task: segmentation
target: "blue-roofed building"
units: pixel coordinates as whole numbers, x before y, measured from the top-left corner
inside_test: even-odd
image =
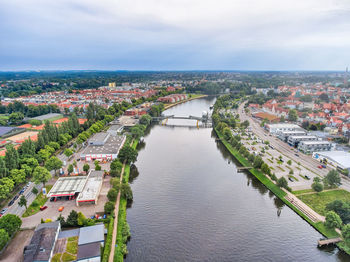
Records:
[[[22,128],[7,126],[0,126],[0,137],[6,137],[14,135],[26,131],[26,129]]]

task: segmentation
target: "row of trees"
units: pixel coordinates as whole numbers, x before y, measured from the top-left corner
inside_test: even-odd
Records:
[[[22,224],[22,223],[21,219],[17,216],[12,214],[7,214],[0,218],[0,251],[1,251],[10,239],[20,228]]]

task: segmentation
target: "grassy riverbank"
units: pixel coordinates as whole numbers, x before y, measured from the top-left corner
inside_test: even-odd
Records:
[[[266,176],[260,171],[256,169],[252,168],[248,170],[252,174],[272,192],[301,217],[306,221],[324,236],[330,238],[339,236],[335,230],[326,228],[322,222],[318,222],[316,223],[312,222],[309,218],[285,198],[286,194],[283,190],[276,185]],[[239,162],[242,166],[249,167],[253,165],[246,159],[234,148],[225,140],[223,135],[216,129],[214,129],[217,135],[226,148]],[[344,251],[347,251],[342,248]]]
[[[130,235],[129,228],[129,226],[127,222],[127,215],[126,211],[127,207],[127,201],[125,198],[121,198],[121,199],[119,207],[118,219],[117,234],[116,243],[117,245],[115,250],[114,261],[121,262],[123,261],[124,257],[127,253],[127,241]],[[128,163],[125,167],[123,180],[127,183],[129,182],[130,169],[130,165]],[[137,146],[139,141],[135,139],[132,146],[135,150]]]

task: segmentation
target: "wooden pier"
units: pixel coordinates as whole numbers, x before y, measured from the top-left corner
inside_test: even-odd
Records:
[[[254,167],[248,167],[240,166],[242,167],[237,167],[237,171],[240,172],[240,171],[252,169]]]
[[[330,245],[335,244],[343,240],[341,239],[343,238],[337,237],[339,238],[323,239],[318,240],[318,246],[321,247],[326,245]]]

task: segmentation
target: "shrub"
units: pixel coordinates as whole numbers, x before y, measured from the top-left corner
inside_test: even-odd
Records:
[[[110,214],[114,211],[115,205],[115,203],[110,201],[108,202],[106,202],[104,206],[104,211],[106,214]]]

